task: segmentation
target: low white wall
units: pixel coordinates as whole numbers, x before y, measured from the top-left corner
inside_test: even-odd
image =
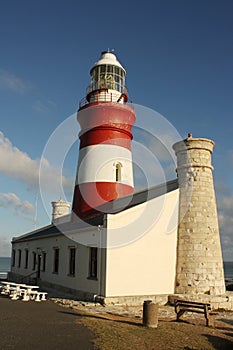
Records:
[[[175,190],[165,195],[159,197],[115,215],[108,215],[107,228],[107,239],[109,248],[107,252],[106,261],[106,297],[119,296],[165,294],[174,292],[176,261],[177,229],[178,221],[178,210],[179,190]]]

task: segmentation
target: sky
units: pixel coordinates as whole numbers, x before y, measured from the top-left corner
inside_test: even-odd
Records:
[[[75,120],[79,102],[85,95],[85,91],[89,83],[89,71],[104,50],[112,49],[127,72],[127,88],[137,114],[137,120],[134,130],[133,156],[136,164],[135,184],[137,189],[142,189],[146,181],[150,186],[176,176],[171,147],[173,142],[186,137],[190,131],[194,137],[210,138],[216,142],[213,155],[214,175],[224,260],[233,261],[233,184],[232,180],[233,164],[233,147],[232,143],[233,125],[232,117],[233,107],[233,23],[232,19],[233,5],[232,0],[159,0],[138,2],[130,1],[116,3],[90,1],[84,2],[71,0],[61,1],[10,0],[1,2],[0,23],[0,229],[0,256],[10,256],[10,238],[51,223],[50,201],[62,198],[71,202],[78,157],[78,137],[79,127]],[[39,168],[46,177],[46,182],[39,178]],[[63,187],[56,186],[62,176]],[[62,175],[59,170],[62,164]]]

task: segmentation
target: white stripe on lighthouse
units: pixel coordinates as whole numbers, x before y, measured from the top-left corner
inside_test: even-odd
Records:
[[[133,187],[134,185],[133,177],[132,160],[132,153],[126,148],[114,145],[105,144],[89,146],[79,150],[79,159],[78,170],[76,180],[76,185],[89,182],[116,182],[116,168],[117,164],[120,164],[121,170],[121,178],[117,181],[120,183],[126,184]]]

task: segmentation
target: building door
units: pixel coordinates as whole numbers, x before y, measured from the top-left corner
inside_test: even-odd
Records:
[[[37,278],[40,278],[41,266],[42,255],[40,253],[38,256],[38,263],[37,267],[38,265],[37,272]]]

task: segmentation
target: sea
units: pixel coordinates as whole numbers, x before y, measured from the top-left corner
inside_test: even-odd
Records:
[[[9,257],[0,257],[0,279],[5,279],[7,276],[7,272],[9,272],[11,268],[11,258]],[[228,262],[224,262],[224,268],[225,280],[233,282],[233,261],[229,262],[228,260]]]
[[[233,280],[233,263],[232,261],[230,262],[224,262],[224,269],[225,279]]]
[[[9,272],[11,268],[11,258],[9,257],[0,257],[0,279],[6,279],[7,277],[7,272]]]

